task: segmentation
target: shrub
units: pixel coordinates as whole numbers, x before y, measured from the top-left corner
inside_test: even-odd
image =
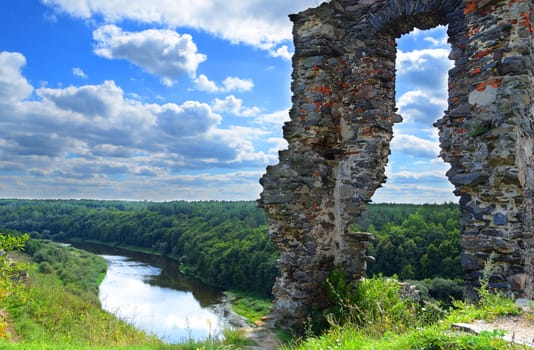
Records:
[[[50,263],[43,261],[39,266],[39,271],[44,274],[50,274],[54,272],[54,269]]]
[[[453,280],[441,278],[438,277],[431,280],[429,287],[429,293],[430,297],[443,302],[447,304],[450,304],[452,300],[459,300],[463,298],[463,285]]]
[[[327,311],[326,317],[330,324],[335,325],[352,324],[371,333],[380,334],[387,332],[401,332],[421,324],[434,322],[441,314],[434,311],[440,308],[425,307],[410,297],[400,297],[401,283],[395,278],[385,278],[380,275],[364,279],[359,282],[356,288],[345,279],[345,274],[340,270],[336,270],[327,281],[327,292],[329,296],[335,303],[335,307]]]

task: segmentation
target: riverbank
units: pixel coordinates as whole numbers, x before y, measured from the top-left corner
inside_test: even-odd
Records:
[[[271,300],[253,293],[234,290],[228,291],[221,291],[224,295],[220,302],[214,309],[218,313],[229,319],[232,326],[239,328],[246,328],[257,323],[269,313],[272,302]],[[65,241],[77,245],[83,249],[83,244],[87,244],[124,250],[130,252],[146,254],[153,256],[168,258],[179,264],[178,268],[181,273],[191,278],[196,279],[212,288],[218,289],[217,286],[213,286],[206,283],[198,274],[194,274],[182,263],[178,257],[166,255],[148,249],[133,246],[107,243],[93,240],[75,239],[70,239]]]
[[[50,242],[31,240],[26,245],[26,251],[32,262],[25,265],[27,278],[16,283],[7,299],[5,299],[0,307],[5,310],[11,331],[3,339],[2,348],[10,347],[39,349],[44,347],[93,346],[117,346],[141,344],[152,345],[162,344],[159,340],[136,329],[127,323],[102,310],[98,298],[98,285],[107,266],[101,258],[80,250]]]
[[[64,242],[74,244],[93,244],[112,248],[116,248],[132,252],[147,254],[155,256],[168,258],[174,261],[179,264],[179,271],[184,274],[190,277],[195,278],[207,285],[213,288],[220,288],[220,287],[211,283],[205,278],[201,275],[193,272],[193,270],[182,262],[179,256],[171,254],[164,254],[154,249],[145,248],[137,246],[115,243],[104,242],[96,240],[77,238],[71,238],[64,240]]]
[[[69,265],[69,270],[79,272],[72,274],[87,282],[98,280],[99,270],[87,273],[86,267],[93,264],[81,264],[89,258],[95,258],[95,256],[71,247],[65,247],[49,242],[31,253],[37,257],[29,270],[28,279],[17,283],[7,299],[3,299],[0,306],[3,318],[8,320],[10,333],[0,337],[0,349],[116,349],[218,349],[226,343],[213,340],[198,343],[190,340],[187,344],[165,345],[158,339],[138,330],[101,309],[94,292],[81,289],[82,283],[70,281],[64,277],[71,275],[67,273],[62,274],[54,268],[60,265],[44,257],[53,256]],[[238,331],[229,335],[232,342],[244,342]],[[48,264],[54,269],[44,273],[40,271]]]

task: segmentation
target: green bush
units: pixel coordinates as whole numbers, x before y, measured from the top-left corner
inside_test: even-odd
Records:
[[[8,326],[3,317],[4,312],[3,311],[5,303],[11,298],[16,297],[20,294],[19,282],[24,280],[23,276],[27,275],[28,266],[23,263],[11,262],[7,257],[7,252],[15,250],[22,250],[29,237],[28,235],[21,235],[17,236],[0,233],[0,316],[0,340],[9,336]]]
[[[54,269],[51,264],[46,261],[44,261],[40,264],[39,265],[39,272],[43,273],[44,274],[50,274],[54,272]]]
[[[327,281],[326,286],[328,295],[335,304],[334,308],[327,310],[325,316],[330,324],[335,326],[347,324],[366,329],[366,331],[378,335],[387,332],[401,332],[407,329],[411,329],[415,325],[425,325],[436,321],[442,314],[438,306],[428,303],[424,305],[410,297],[401,297],[401,290],[402,284],[395,278],[386,278],[380,275],[362,279],[355,288],[345,277],[344,271],[337,269]]]
[[[429,287],[429,294],[432,298],[443,302],[449,304],[454,300],[459,300],[463,299],[464,287],[463,283],[459,283],[453,280],[438,277],[431,280]]]

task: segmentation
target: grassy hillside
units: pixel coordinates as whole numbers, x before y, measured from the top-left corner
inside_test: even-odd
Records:
[[[216,349],[231,345],[214,342],[200,343],[191,343],[180,345],[165,345],[158,339],[142,332],[101,309],[97,296],[98,286],[102,279],[106,266],[101,258],[80,250],[50,242],[30,241],[27,245],[27,252],[34,258],[32,263],[13,262],[3,255],[0,256],[0,266],[4,266],[0,277],[1,294],[0,303],[0,349],[62,349]],[[28,236],[15,239],[0,233],[0,251],[5,251],[22,248]],[[237,333],[228,333],[228,342],[242,342],[243,338]],[[27,271],[21,274],[28,277],[19,278],[21,271]]]

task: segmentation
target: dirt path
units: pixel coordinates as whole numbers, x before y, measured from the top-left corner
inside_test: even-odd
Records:
[[[492,322],[482,321],[478,320],[468,324],[462,323],[455,324],[454,327],[460,330],[478,334],[484,331],[504,331],[505,333],[503,337],[507,342],[523,345],[534,348],[534,301],[523,300],[519,299],[517,303],[523,310],[522,315],[502,317]]]
[[[245,328],[244,331],[247,337],[254,341],[255,345],[245,347],[246,350],[276,350],[280,348],[280,343],[277,338],[273,331],[265,325],[261,324],[255,327]]]

